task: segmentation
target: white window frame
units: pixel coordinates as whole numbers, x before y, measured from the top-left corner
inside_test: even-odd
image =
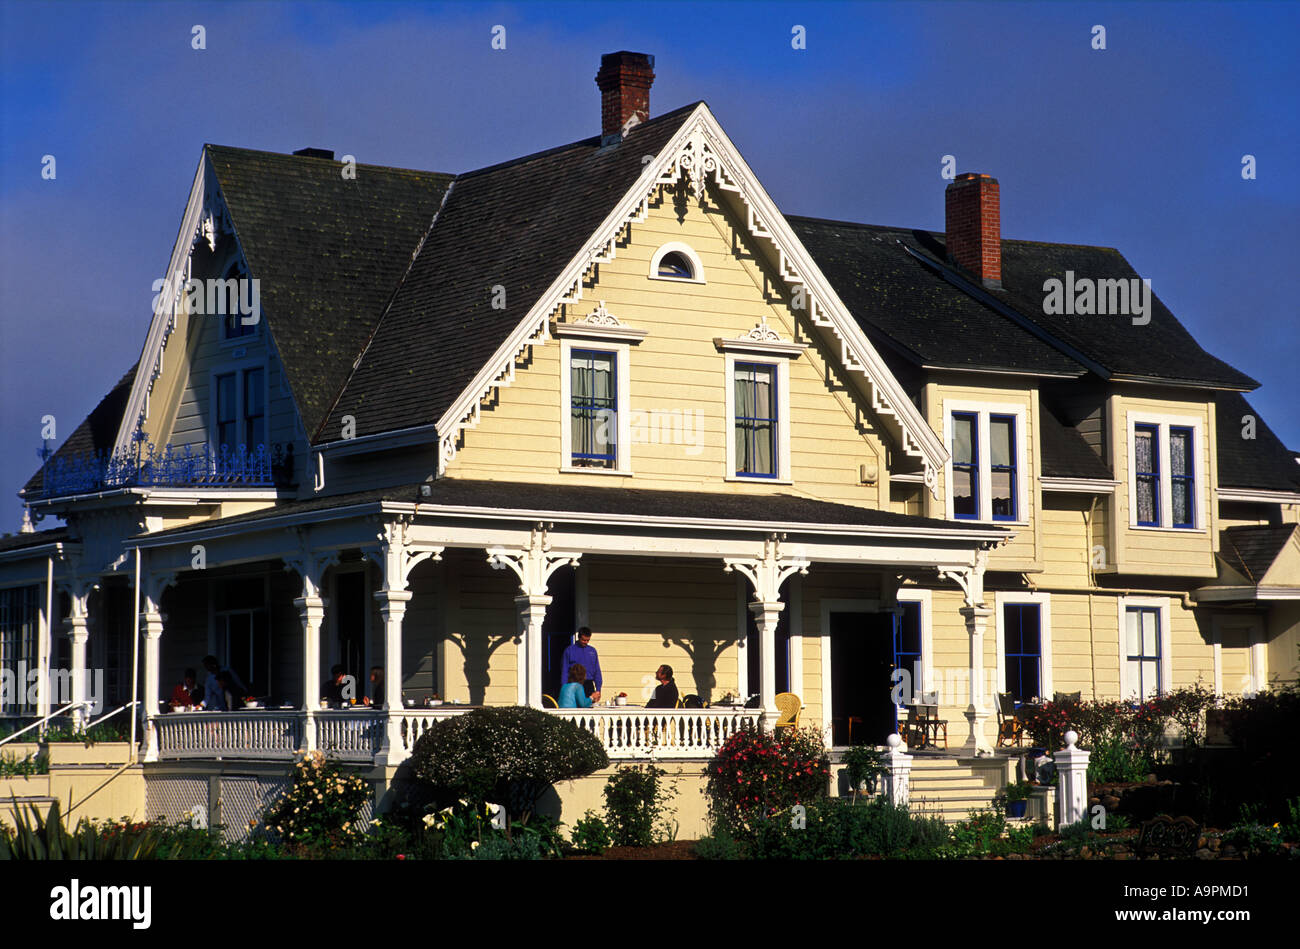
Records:
[[[696,252],[686,243],[675,241],[662,244],[652,255],[648,275],[650,279],[666,281],[676,283],[684,283],[705,284],[705,279],[703,266]],[[682,254],[691,265],[693,276],[688,278],[661,276],[658,271],[662,258],[668,254],[674,252]]]
[[[1037,693],[1041,699],[1053,695],[1055,687],[1052,672],[1051,594],[1041,592],[999,591],[995,593],[996,629],[996,692],[1001,692],[1005,687],[1006,665],[1006,638],[1005,605],[1035,605],[1039,607],[1040,627],[1040,681]]]
[[[900,603],[919,603],[921,642],[921,669],[920,682],[913,682],[914,701],[918,693],[928,693],[936,691],[933,684],[933,654],[932,603],[932,591],[913,588],[900,588],[895,599]]]
[[[630,370],[630,344],[587,338],[565,338],[561,338],[561,455],[559,471],[564,473],[629,476],[633,474],[631,467]],[[572,424],[571,357],[574,349],[614,354],[617,377],[615,381],[618,419],[617,428],[616,463],[613,469],[572,466]]]
[[[1207,475],[1204,462],[1206,445],[1204,419],[1193,416],[1178,416],[1140,411],[1128,411],[1126,420],[1127,480],[1129,505],[1128,527],[1137,531],[1169,531],[1187,534],[1203,534],[1207,532],[1208,517],[1206,485]],[[1135,467],[1135,430],[1138,425],[1154,426],[1159,430],[1157,451],[1160,467],[1159,498],[1158,502],[1160,525],[1139,525],[1137,521],[1138,512]],[[1170,426],[1191,428],[1193,433],[1193,492],[1192,505],[1194,524],[1190,527],[1174,527],[1172,519],[1172,489],[1169,432]]]
[[[790,448],[789,358],[785,356],[776,357],[755,353],[727,351],[725,355],[726,377],[725,391],[726,433],[724,481],[773,484],[792,484]],[[775,476],[737,474],[735,470],[735,367],[738,362],[776,367],[778,427],[777,438],[778,465]]]
[[[1025,526],[1029,524],[1028,441],[1026,419],[1029,408],[1022,403],[998,403],[979,401],[944,400],[943,407],[944,430],[943,436],[948,458],[945,468],[945,502],[947,519],[978,523]],[[954,413],[968,413],[977,415],[979,512],[977,518],[955,518],[953,505],[952,420]],[[993,519],[992,512],[990,452],[990,415],[1008,415],[1015,418],[1016,464],[1016,516],[1014,520]]]
[[[1137,696],[1135,685],[1130,674],[1126,636],[1127,632],[1127,613],[1129,608],[1157,608],[1160,618],[1159,645],[1160,650],[1158,695],[1166,695],[1171,689],[1172,667],[1170,615],[1170,600],[1166,597],[1119,596],[1117,602],[1118,630],[1118,654],[1120,669],[1120,694],[1122,699],[1141,701],[1141,696]]]
[[[266,361],[240,361],[227,363],[212,368],[209,373],[208,406],[209,425],[206,440],[213,458],[219,457],[220,445],[215,439],[218,428],[218,398],[217,381],[219,377],[232,374],[236,376],[235,393],[237,435],[242,437],[246,419],[244,399],[244,375],[250,371],[261,369],[263,373],[263,391],[264,421],[266,432],[266,448],[269,455],[271,448],[272,416],[271,408],[270,370]],[[238,437],[234,445],[229,446],[232,453],[241,443]],[[256,446],[248,446],[250,454]]]

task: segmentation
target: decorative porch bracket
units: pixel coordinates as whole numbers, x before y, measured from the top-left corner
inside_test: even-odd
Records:
[[[88,577],[77,573],[78,561],[73,557],[69,562],[74,571],[71,578],[57,585],[70,596],[70,605],[67,632],[71,645],[71,701],[78,703],[72,710],[74,728],[81,729],[89,719],[89,710],[85,704],[88,700],[87,681],[88,606],[90,593],[99,587],[98,577]],[[57,704],[65,704],[59,696]]]
[[[748,605],[759,631],[761,680],[760,687],[763,727],[770,732],[777,719],[775,704],[775,630],[785,605],[780,599],[780,587],[793,574],[807,575],[810,561],[799,557],[784,557],[780,547],[785,536],[774,533],[765,540],[762,555],[756,558],[724,558],[724,572],[738,571],[748,580],[754,592],[754,600]]]
[[[339,561],[338,550],[324,552],[311,550],[308,533],[298,528],[299,554],[284,559],[284,569],[297,572],[302,579],[302,595],[292,601],[298,611],[303,630],[303,682],[304,712],[303,751],[316,751],[315,715],[320,700],[320,635],[327,601],[321,595],[323,577],[326,570]]]
[[[427,560],[440,562],[444,546],[414,545],[409,540],[409,517],[382,523],[378,532],[379,546],[364,549],[365,556],[379,565],[383,578],[383,587],[372,595],[379,606],[384,626],[384,705],[387,710],[384,732],[376,763],[393,763],[405,756],[400,731],[402,719],[393,713],[402,709],[402,632],[406,608],[413,595],[408,589],[410,576],[415,567]]]
[[[987,546],[975,550],[970,566],[953,569],[940,567],[937,571],[941,579],[952,579],[962,590],[966,605],[959,611],[965,622],[968,634],[968,650],[969,704],[965,712],[968,723],[968,737],[961,750],[962,754],[972,756],[992,755],[994,751],[984,733],[984,726],[990,715],[984,689],[983,667],[984,637],[988,620],[993,611],[985,606],[983,583],[989,552]]]
[[[552,551],[548,532],[554,525],[538,522],[531,532],[528,547],[515,549],[496,547],[487,549],[487,560],[493,569],[510,569],[517,576],[521,593],[514,601],[518,614],[518,632],[522,662],[518,663],[517,704],[540,708],[542,703],[542,628],[547,608],[553,599],[547,594],[548,580],[556,570],[565,565],[577,566],[582,553]]]
[[[145,661],[143,691],[145,753],[144,762],[157,762],[159,753],[157,731],[155,720],[159,712],[160,686],[160,653],[161,639],[164,629],[164,617],[160,610],[161,597],[166,588],[174,584],[177,576],[173,573],[143,574],[141,580],[140,620],[145,639]]]

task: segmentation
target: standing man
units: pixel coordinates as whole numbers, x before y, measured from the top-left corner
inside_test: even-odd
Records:
[[[655,677],[660,684],[656,688],[652,698],[644,707],[651,708],[676,708],[679,695],[678,690],[673,679],[673,671],[669,665],[661,665],[656,672]]]
[[[583,626],[578,631],[578,641],[567,646],[562,657],[562,679],[568,681],[570,668],[576,664],[583,666],[587,672],[584,690],[594,703],[600,700],[603,680],[596,649],[589,645],[593,633],[589,627]]]

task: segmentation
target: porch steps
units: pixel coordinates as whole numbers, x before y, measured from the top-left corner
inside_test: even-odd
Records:
[[[983,769],[978,770],[962,764],[956,758],[944,758],[915,756],[912,765],[910,787],[912,811],[941,817],[947,824],[967,820],[974,811],[992,809],[994,797],[1002,786],[1000,772]]]

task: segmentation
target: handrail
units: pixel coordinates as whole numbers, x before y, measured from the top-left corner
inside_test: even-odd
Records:
[[[88,707],[92,704],[88,701],[83,701],[79,702],[72,702],[53,712],[41,719],[0,740],[0,746],[12,741],[25,732],[44,724],[54,718],[62,715],[69,710],[82,706]]]
[[[89,731],[89,729],[98,725],[128,708],[140,704],[140,700],[133,700],[128,702],[98,719],[84,726],[84,731]]]

